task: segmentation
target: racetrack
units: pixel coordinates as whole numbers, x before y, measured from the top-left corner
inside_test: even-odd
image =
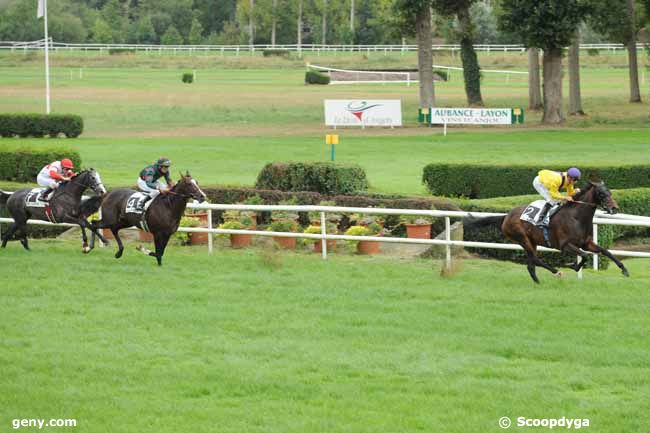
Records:
[[[209,257],[203,248],[170,247],[162,269],[128,245],[124,259],[114,260],[112,246],[83,257],[77,242],[32,241],[33,252],[25,252],[16,242],[0,252],[0,272],[6,283],[0,287],[1,364],[0,419],[53,416],[78,419],[78,431],[163,432],[194,431],[247,432],[498,432],[497,420],[503,416],[590,418],[590,432],[615,433],[642,432],[650,423],[647,396],[650,392],[648,325],[650,270],[644,260],[626,260],[633,277],[625,280],[614,268],[596,273],[587,270],[583,282],[571,275],[562,281],[541,271],[542,286],[533,286],[523,265],[467,259],[453,279],[441,278],[437,262],[331,255],[327,262],[310,253],[271,253],[264,250],[220,251]]]

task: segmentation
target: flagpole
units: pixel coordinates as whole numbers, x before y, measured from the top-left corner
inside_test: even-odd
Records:
[[[46,92],[46,114],[50,114],[50,91],[49,68],[49,41],[48,32],[47,9],[47,0],[43,0],[44,25],[45,45],[45,70]]]

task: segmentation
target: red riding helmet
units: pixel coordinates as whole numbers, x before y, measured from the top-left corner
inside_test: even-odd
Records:
[[[66,158],[61,160],[61,166],[64,168],[69,169],[74,169],[73,162],[69,159]]]

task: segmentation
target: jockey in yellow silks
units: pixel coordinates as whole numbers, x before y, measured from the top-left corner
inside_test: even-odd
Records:
[[[533,182],[534,187],[547,202],[536,219],[537,225],[547,225],[549,220],[546,217],[550,209],[562,201],[573,201],[573,195],[581,191],[573,186],[581,177],[581,173],[578,168],[572,167],[565,172],[560,172],[549,170],[541,170],[535,178]],[[560,192],[563,188],[566,192],[566,196]]]

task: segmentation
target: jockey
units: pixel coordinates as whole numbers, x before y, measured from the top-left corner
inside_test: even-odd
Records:
[[[574,183],[581,178],[581,173],[578,168],[572,167],[565,172],[559,172],[548,170],[541,170],[535,178],[533,182],[533,186],[542,196],[547,202],[536,219],[537,225],[543,227],[547,225],[546,217],[550,209],[561,201],[573,202],[573,195],[580,192],[580,188],[574,188]],[[564,195],[559,191],[564,188],[567,195]]]
[[[157,162],[144,168],[140,173],[137,184],[141,191],[148,193],[148,197],[143,203],[143,204],[159,195],[161,192],[166,193],[172,186],[172,182],[169,173],[169,169],[171,162],[167,157],[160,157]],[[165,178],[165,183],[161,182],[161,178]]]
[[[69,158],[65,158],[60,161],[55,161],[42,168],[37,177],[37,182],[39,186],[47,188],[41,193],[39,200],[45,202],[49,201],[49,194],[54,190],[58,188],[62,182],[66,182],[76,175],[73,170],[73,163]]]

